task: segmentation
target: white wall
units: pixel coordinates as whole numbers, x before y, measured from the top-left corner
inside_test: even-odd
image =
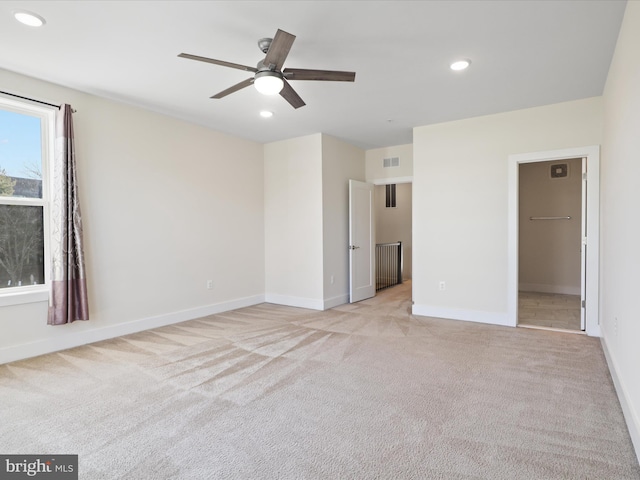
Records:
[[[349,179],[364,181],[365,173],[365,154],[364,150],[341,141],[333,137],[322,134],[322,185],[323,197],[322,201],[323,217],[323,250],[324,308],[328,308],[349,302],[349,239],[348,222],[349,218],[348,201],[348,183]]]
[[[366,181],[370,183],[380,184],[385,183],[399,183],[410,182],[413,174],[413,144],[400,145],[368,150],[365,152],[366,172]],[[383,158],[399,157],[400,163],[398,167],[383,168]]]
[[[581,256],[582,236],[581,231],[582,209],[582,158],[558,161],[523,163],[519,165],[519,257],[518,261],[519,289],[525,291],[580,295],[581,291]],[[568,176],[563,178],[551,178],[550,167],[561,163],[568,165]],[[530,220],[530,217],[550,216],[571,217],[566,220]]]
[[[637,299],[640,288],[640,251],[637,246],[640,235],[640,217],[637,210],[640,205],[640,161],[640,74],[640,2],[628,2],[620,34],[604,92],[604,115],[605,121],[601,181],[602,194],[601,319],[601,326],[605,350],[638,457],[640,458],[640,324]]]
[[[393,183],[397,184],[397,194],[398,202],[408,195],[408,201],[412,202],[411,194],[414,164],[413,144],[399,145],[367,150],[365,154],[366,170],[366,182],[382,185]],[[412,222],[411,218],[412,212],[412,206],[407,210],[400,207],[393,212],[384,212],[384,189],[375,188],[376,243],[386,243],[402,240],[404,244],[404,279],[412,279]],[[383,167],[383,159],[397,157],[400,163],[398,167]]]
[[[74,117],[81,205],[83,214],[91,321],[55,327],[46,325],[46,302],[0,308],[0,361],[8,361],[89,342],[262,301],[264,292],[263,154],[261,145],[219,133],[209,129],[9,72],[0,69],[0,82],[5,90],[55,103],[70,103],[77,111]],[[214,288],[207,291],[205,282],[212,279]]]
[[[376,243],[393,243],[399,241],[403,242],[403,279],[411,279],[412,251],[412,183],[396,184],[396,200],[397,208],[386,208],[386,186],[377,184],[374,190]]]
[[[418,314],[492,323],[507,324],[507,241],[508,155],[513,154],[600,144],[602,133],[602,98],[594,98],[414,128],[413,197],[413,279],[414,313]],[[446,290],[439,290],[439,281],[446,281]]]
[[[323,195],[322,178],[322,134],[313,135],[266,144],[264,148],[265,279],[266,290],[265,297],[268,302],[322,310],[324,304],[323,287],[323,225],[322,202]]]
[[[266,300],[273,303],[321,310],[345,303],[348,299],[348,179],[362,180],[365,174],[364,151],[330,136],[320,134],[307,136],[271,143],[264,145],[265,169],[265,218]]]

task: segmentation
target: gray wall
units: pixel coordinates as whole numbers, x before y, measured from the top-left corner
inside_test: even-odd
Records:
[[[519,174],[519,276],[520,290],[580,295],[581,253],[581,159],[567,160],[521,164]],[[550,165],[568,163],[568,176],[564,178],[550,178]],[[533,216],[570,216],[571,220],[529,220]]]

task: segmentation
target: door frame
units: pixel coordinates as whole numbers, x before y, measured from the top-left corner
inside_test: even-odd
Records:
[[[586,158],[587,166],[587,174],[586,217],[587,225],[586,272],[581,272],[582,276],[586,274],[586,301],[585,310],[586,318],[585,333],[590,336],[600,336],[599,305],[599,210],[600,145],[509,155],[508,160],[508,248],[507,309],[507,324],[511,326],[517,326],[518,309],[518,286],[519,280],[518,269],[519,233],[519,164],[527,163],[553,161],[577,158]]]
[[[411,278],[413,278],[414,267],[413,262],[413,236],[414,214],[414,206],[413,202],[414,194],[413,187],[414,183],[413,176],[406,176],[402,177],[392,177],[369,180],[376,186],[384,186],[390,184],[411,184],[411,191],[412,203],[411,201],[412,214],[410,219],[411,225],[411,255],[410,270]],[[403,250],[403,266],[407,265],[405,252]],[[375,195],[374,197],[374,203],[375,205]],[[402,248],[405,248],[404,244]],[[406,269],[402,270],[406,272]],[[376,207],[374,206],[374,211]],[[374,216],[375,218],[375,211]]]

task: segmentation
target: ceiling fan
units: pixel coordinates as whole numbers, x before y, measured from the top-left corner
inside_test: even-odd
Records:
[[[253,84],[259,92],[268,95],[280,94],[286,100],[296,109],[305,105],[305,103],[290,85],[289,80],[307,80],[355,82],[355,72],[288,68],[281,69],[296,37],[282,30],[278,29],[273,39],[269,38],[263,38],[258,41],[258,46],[266,56],[254,67],[183,53],[179,54],[178,57],[190,59],[214,64],[246,71],[253,72],[254,76],[228,88],[210,98],[219,99]]]

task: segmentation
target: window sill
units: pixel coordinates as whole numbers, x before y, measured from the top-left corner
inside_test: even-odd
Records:
[[[37,287],[26,287],[28,290],[9,292],[0,292],[0,307],[23,304],[48,301],[49,295],[49,291],[47,286],[42,285]]]

